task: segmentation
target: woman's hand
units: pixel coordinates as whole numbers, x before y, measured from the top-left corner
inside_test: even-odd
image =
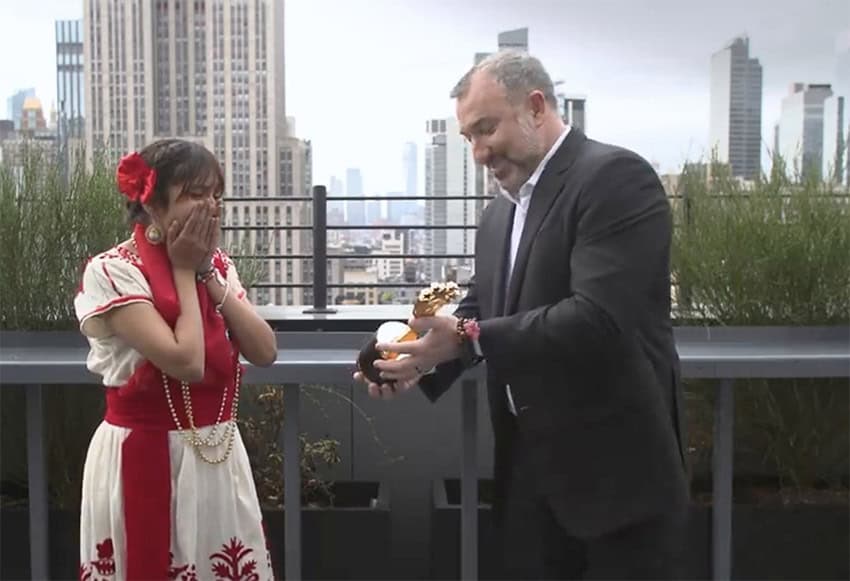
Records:
[[[174,268],[190,270],[196,272],[206,266],[218,240],[218,219],[207,205],[198,205],[192,209],[182,228],[175,220],[169,227],[167,233],[167,252]]]
[[[198,272],[205,272],[212,268],[212,261],[215,253],[219,246],[221,230],[220,225],[220,218],[215,213],[211,215],[211,227],[209,244],[208,249],[208,253],[202,261],[200,267],[198,268]]]

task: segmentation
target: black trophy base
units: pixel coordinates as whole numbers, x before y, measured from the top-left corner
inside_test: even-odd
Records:
[[[357,361],[358,370],[370,381],[377,384],[390,383],[380,377],[380,371],[374,367],[374,362],[389,355],[381,352],[375,348],[378,343],[388,343],[413,340],[417,336],[406,324],[396,321],[389,321],[380,325],[376,332],[364,347],[360,350]],[[406,354],[400,354],[398,358],[406,357]]]
[[[376,349],[377,337],[374,337],[360,350],[357,361],[357,368],[370,382],[378,384],[382,383],[379,370],[374,367],[374,362],[382,357],[380,352]]]

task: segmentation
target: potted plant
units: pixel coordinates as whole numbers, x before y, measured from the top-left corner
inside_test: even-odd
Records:
[[[850,315],[850,192],[812,179],[787,179],[782,160],[776,158],[773,173],[750,185],[731,178],[723,167],[714,163],[710,178],[696,166],[687,166],[680,182],[681,199],[675,206],[676,223],[672,259],[679,321],[686,324],[753,327],[774,326],[847,326]],[[733,526],[733,573],[736,578],[834,579],[848,577],[848,440],[850,396],[847,379],[755,379],[735,381],[736,437]],[[714,386],[704,381],[688,381],[687,395],[696,525],[693,538],[709,539],[710,467]],[[707,546],[700,560],[707,563]]]
[[[387,575],[389,540],[389,492],[379,482],[339,481],[328,478],[327,470],[340,462],[339,441],[325,437],[312,440],[302,434],[300,438],[300,458],[302,522],[302,574],[305,579],[380,579]],[[281,431],[284,419],[284,405],[283,388],[275,386],[247,386],[243,392],[243,406],[249,410],[239,421],[240,431],[250,458],[276,574],[282,576],[284,569],[284,521],[286,506],[284,494],[283,464],[284,458],[281,443]],[[319,390],[343,398],[357,410],[355,403],[332,389],[321,386],[302,386],[307,391]]]
[[[5,344],[39,333],[39,342],[60,341],[83,344],[73,311],[73,299],[86,258],[118,242],[127,232],[121,198],[115,194],[113,173],[102,159],[96,158],[91,171],[86,170],[81,153],[73,157],[77,162],[65,172],[42,148],[24,148],[19,159],[0,163],[0,258],[5,266],[0,271],[0,330]],[[103,416],[102,392],[94,386],[53,385],[46,389],[44,406],[45,448],[48,474],[50,569],[54,578],[75,578],[78,573],[79,507],[83,459],[92,433]],[[21,578],[29,575],[29,556],[26,461],[25,387],[5,387],[0,392],[2,415],[2,471],[0,477],[3,561],[0,567],[0,578]]]

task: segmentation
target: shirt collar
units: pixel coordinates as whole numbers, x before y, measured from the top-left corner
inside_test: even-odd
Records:
[[[518,203],[520,199],[530,196],[534,188],[538,182],[548,162],[563,143],[570,131],[571,127],[567,124],[564,129],[556,141],[555,141],[528,180],[522,185],[516,197],[512,195],[500,186],[499,187],[501,193],[513,203]]]

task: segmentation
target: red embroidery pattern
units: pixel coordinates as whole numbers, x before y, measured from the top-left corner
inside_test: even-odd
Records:
[[[225,253],[218,248],[214,253],[212,259],[213,266],[219,271],[224,278],[227,278],[227,274],[230,266],[232,263],[230,259]]]
[[[217,580],[228,581],[259,581],[259,577],[256,560],[247,560],[255,550],[245,546],[243,542],[234,537],[227,543],[223,544],[220,551],[210,556],[212,564],[211,569]],[[108,581],[114,577],[115,573],[114,546],[111,538],[107,538],[103,542],[96,544],[97,559],[80,565],[79,570],[79,581]],[[196,565],[191,563],[180,565],[174,565],[174,555],[170,552],[170,564],[168,572],[168,579],[172,581],[198,581]],[[267,545],[266,555],[270,572],[271,570],[271,558]]]
[[[92,581],[92,575],[88,565],[81,564],[79,568],[79,581]]]
[[[170,553],[170,564],[168,572],[168,579],[172,581],[197,581],[197,577],[196,566],[193,564],[188,564],[181,566],[174,566],[174,558],[173,553]]]
[[[115,573],[114,546],[111,538],[108,538],[100,543],[96,543],[97,559],[85,564],[81,564],[79,574],[81,581],[99,581],[103,579],[113,577]]]
[[[212,563],[212,571],[217,580],[236,581],[259,581],[259,576],[256,571],[257,565],[256,559],[243,562],[254,550],[247,547],[233,536],[228,543],[222,545],[221,551],[210,556]]]
[[[105,261],[108,259],[118,259],[137,267],[141,268],[142,264],[140,257],[134,252],[123,246],[118,245],[94,257],[94,260]]]

